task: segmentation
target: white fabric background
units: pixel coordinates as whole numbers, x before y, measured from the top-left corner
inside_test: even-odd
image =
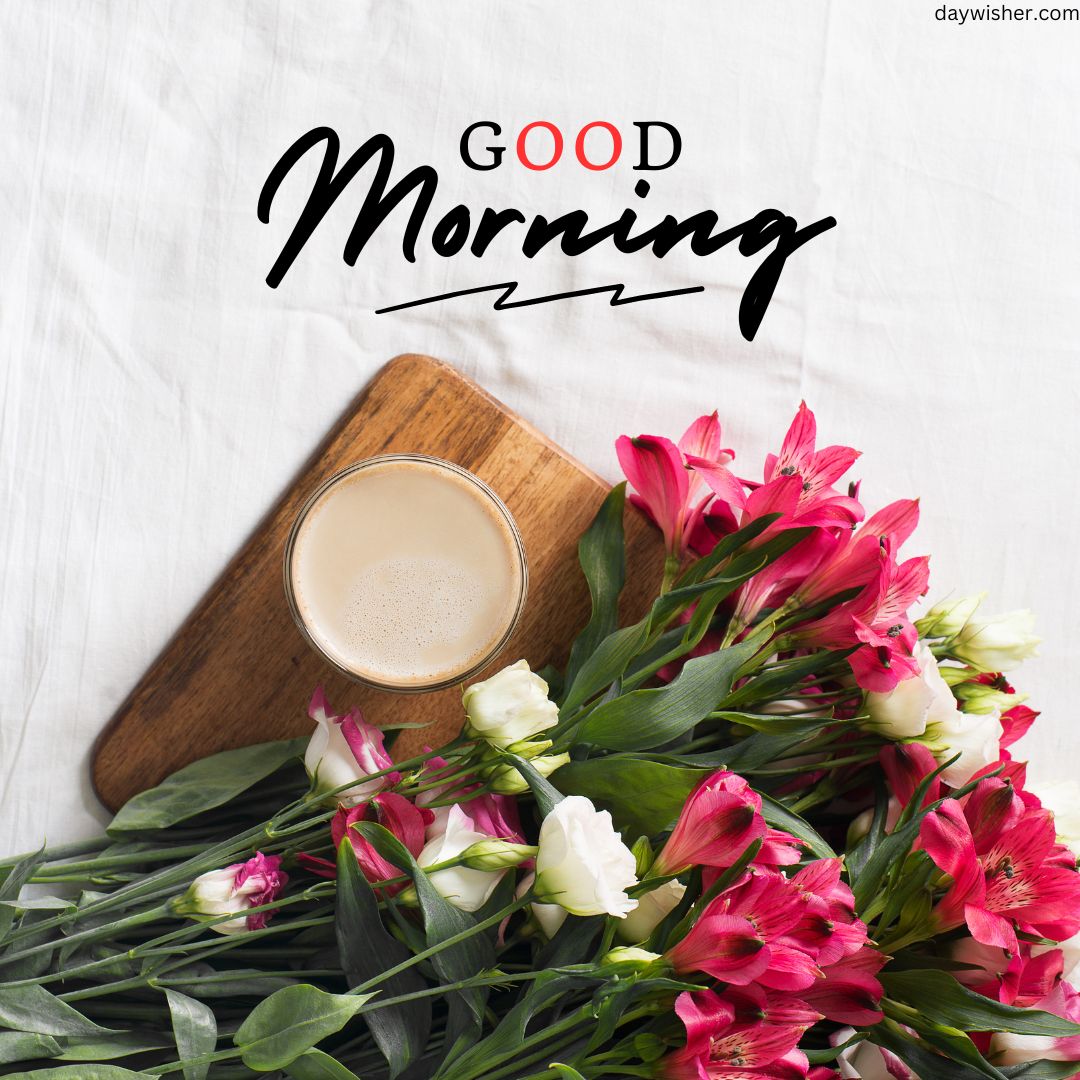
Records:
[[[1078,349],[1079,23],[948,25],[934,20],[936,1],[724,4],[223,4],[5,0],[0,6],[0,348],[3,394],[0,434],[0,840],[5,850],[80,837],[102,820],[85,778],[92,738],[345,404],[388,357],[423,350],[457,364],[604,475],[616,476],[612,440],[621,432],[677,433],[697,413],[717,407],[747,473],[779,439],[801,396],[816,409],[824,438],[862,447],[863,496],[872,507],[902,495],[921,494],[924,520],[909,552],[933,552],[933,596],[989,588],[991,608],[1035,607],[1046,643],[1019,680],[1046,715],[1023,747],[1047,774],[1070,774],[1078,758],[1074,649],[1080,577],[1077,567]],[[281,189],[270,227],[256,220],[256,198],[270,166],[299,134],[320,123],[337,128],[347,152],[377,130],[391,134],[399,152],[394,174],[428,161],[442,176],[436,206],[514,206],[551,215],[584,206],[605,223],[635,200],[631,153],[611,172],[585,173],[569,160],[541,175],[510,163],[489,174],[466,170],[456,153],[460,132],[475,119],[497,119],[508,138],[534,118],[556,120],[571,136],[586,121],[670,120],[683,132],[683,160],[657,175],[642,214],[716,209],[730,225],[773,205],[805,222],[833,213],[840,225],[793,256],[756,342],[739,337],[736,305],[754,264],[735,253],[621,256],[607,245],[574,260],[547,250],[530,263],[508,235],[483,259],[434,257],[425,241],[415,266],[402,260],[397,214],[350,270],[339,256],[365,184],[343,197],[276,292],[262,282],[305,193],[302,168]],[[634,292],[704,283],[706,294],[613,309],[600,297],[495,314],[486,296],[377,317],[379,305],[518,276],[528,294],[624,280]]]

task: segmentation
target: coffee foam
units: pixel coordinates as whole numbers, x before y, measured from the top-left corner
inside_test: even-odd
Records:
[[[494,649],[514,620],[524,579],[515,536],[493,500],[470,480],[440,466],[426,462],[392,461],[371,465],[344,478],[320,498],[301,525],[293,551],[291,570],[294,598],[306,627],[319,646],[343,668],[371,681],[404,687],[440,683],[469,670]]]

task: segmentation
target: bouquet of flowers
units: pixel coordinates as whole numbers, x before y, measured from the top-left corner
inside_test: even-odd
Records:
[[[0,1073],[86,1080],[158,1076],[490,1080],[886,1078],[1051,1080],[1080,1073],[1080,883],[1075,795],[1058,796],[1058,818],[1031,787],[1012,749],[1038,716],[1003,675],[1035,649],[1028,615],[984,616],[978,598],[941,603],[913,623],[908,611],[928,589],[928,559],[899,556],[917,526],[918,503],[903,499],[867,515],[857,485],[836,487],[858,455],[844,446],[817,448],[814,416],[804,405],[758,480],[736,473],[715,413],[696,420],[678,443],[652,436],[618,439],[617,451],[637,505],[662,531],[667,557],[655,599],[642,619],[620,626],[625,484],[613,489],[578,548],[593,607],[562,671],[533,672],[523,660],[464,690],[462,734],[448,745],[398,762],[358,711],[336,712],[319,690],[310,702],[311,738],[229,751],[194,763],[124,806],[101,839],[0,863]]]

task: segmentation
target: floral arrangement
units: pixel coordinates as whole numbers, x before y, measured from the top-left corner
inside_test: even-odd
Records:
[[[523,660],[464,690],[462,734],[448,745],[399,762],[358,712],[337,713],[319,690],[310,702],[311,738],[229,751],[190,765],[124,806],[101,839],[0,863],[0,1073],[64,1078],[285,1076],[298,1078],[763,1080],[1057,1078],[1080,1073],[1080,838],[1075,795],[1059,796],[1057,819],[1030,785],[1013,747],[1038,717],[1003,674],[1035,650],[1028,615],[983,616],[978,598],[941,603],[913,622],[908,611],[928,589],[928,559],[899,556],[917,526],[918,503],[903,499],[867,515],[857,484],[836,488],[858,455],[847,447],[817,448],[814,416],[804,405],[758,480],[739,477],[715,414],[697,419],[677,444],[658,437],[619,438],[617,451],[637,505],[662,532],[667,557],[655,600],[639,620],[620,626],[625,485],[616,486],[579,544],[593,610],[562,671],[533,672]]]

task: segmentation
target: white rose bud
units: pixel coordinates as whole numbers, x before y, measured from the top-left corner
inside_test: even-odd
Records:
[[[495,871],[510,869],[535,856],[537,852],[537,847],[495,839],[488,839],[476,843],[465,849],[460,856],[463,865],[474,870]]]
[[[471,685],[462,695],[467,717],[466,728],[469,733],[502,748],[529,738],[556,725],[558,721],[558,708],[548,697],[548,687],[545,681],[531,671],[527,662],[521,660],[484,681]]]
[[[475,912],[487,902],[506,869],[491,872],[458,865],[431,872],[429,876],[431,883],[442,896],[460,910]],[[454,805],[447,816],[445,831],[428,842],[422,850],[417,860],[419,866],[424,869],[459,858],[469,847],[490,841],[491,837],[475,829],[474,823],[460,806]]]
[[[636,859],[614,828],[610,813],[596,810],[590,800],[582,796],[568,796],[556,805],[542,822],[536,865],[535,894],[540,903],[554,903],[577,915],[607,914],[623,919],[637,907],[637,900],[627,896],[625,891],[637,884]]]
[[[498,794],[515,795],[525,792],[529,785],[515,766],[508,764],[492,766],[486,773],[486,779],[492,791]],[[568,752],[555,755],[541,755],[530,759],[530,764],[540,775],[546,778],[571,760]]]
[[[1026,659],[1035,655],[1037,646],[1041,640],[1033,634],[1034,617],[1030,611],[1020,610],[997,616],[970,619],[958,635],[953,646],[956,655],[982,672],[1008,671]]]
[[[635,969],[642,970],[649,967],[662,957],[659,954],[638,947],[615,947],[607,952],[603,958],[602,963],[633,965]]]
[[[941,602],[933,606],[926,615],[916,621],[915,625],[920,635],[931,637],[951,638],[960,633],[986,596],[985,592],[979,594]]]
[[[638,897],[638,906],[617,926],[617,934],[623,940],[631,943],[646,941],[657,927],[680,903],[686,891],[686,886],[677,880],[672,880]]]
[[[892,691],[882,693],[872,692],[866,694],[866,707],[871,727],[885,737],[896,740],[918,738],[926,732],[928,725],[946,723],[958,710],[956,700],[941,674],[932,651],[924,641],[918,641],[913,653],[920,666],[920,674],[900,681]]]

